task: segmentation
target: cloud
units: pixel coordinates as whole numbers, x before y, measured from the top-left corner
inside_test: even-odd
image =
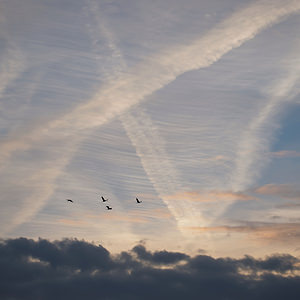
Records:
[[[219,203],[223,201],[231,201],[229,202],[236,201],[245,201],[254,200],[255,198],[251,196],[244,193],[238,192],[237,193],[228,191],[205,191],[201,192],[197,191],[189,191],[187,192],[178,192],[178,193],[166,196],[166,198],[170,201],[175,200],[196,202],[217,202]]]
[[[294,0],[284,1],[277,0],[273,1],[266,0],[264,1],[256,1],[245,8],[236,12],[230,17],[219,24],[199,39],[188,45],[165,50],[158,54],[143,62],[138,66],[120,77],[117,81],[110,82],[106,87],[101,89],[91,100],[80,105],[64,116],[60,119],[55,120],[17,140],[8,142],[11,146],[5,145],[10,153],[19,149],[27,149],[36,140],[51,133],[63,136],[72,136],[78,131],[103,125],[116,116],[121,114],[154,92],[162,88],[174,80],[180,75],[186,72],[197,69],[207,67],[217,61],[225,54],[231,50],[240,46],[245,42],[251,39],[262,30],[271,25],[282,20],[282,18],[296,12],[300,9],[300,3]],[[254,18],[257,22],[252,22]]]
[[[282,294],[289,299],[296,299],[300,292],[299,261],[296,257],[287,254],[271,255],[263,259],[257,259],[250,256],[246,256],[240,259],[226,258],[216,258],[206,255],[191,256],[178,252],[158,251],[150,252],[144,246],[138,245],[129,251],[113,255],[105,248],[82,241],[68,239],[52,242],[42,239],[36,241],[23,238],[18,239],[2,240],[0,244],[0,293],[1,299],[27,299],[40,298],[45,300],[54,298],[71,299],[94,298],[111,299],[176,299],[188,298],[195,299],[202,298],[212,300],[227,298],[232,300],[245,299],[282,299]]]
[[[6,48],[6,53],[1,57],[0,64],[0,98],[2,98],[5,93],[6,90],[9,86],[11,84],[16,80],[25,69],[24,57],[20,51],[17,47],[13,45],[9,45],[7,49]]]
[[[225,225],[221,226],[201,227],[188,227],[185,229],[195,233],[209,232],[220,233],[237,233],[244,234],[251,238],[255,239],[261,243],[268,243],[276,241],[277,242],[286,244],[288,242],[292,244],[299,243],[300,237],[300,223],[275,223],[253,222],[241,222],[240,221],[241,225],[231,226]]]
[[[195,207],[188,202],[180,201],[174,196],[170,202],[170,192],[178,191],[182,190],[179,177],[166,152],[163,141],[147,115],[139,109],[135,114],[128,112],[121,114],[120,118],[128,135],[136,149],[137,154],[140,158],[143,166],[150,180],[158,193],[173,214],[177,221],[180,228],[203,223],[204,219],[200,212],[195,213]],[[235,183],[240,184],[245,187],[248,181],[253,180],[255,171],[249,169],[251,165],[259,155],[249,156],[239,149],[233,177],[233,190],[237,191],[242,188],[236,188]],[[254,147],[249,151],[254,153],[260,147],[255,147],[254,139],[259,141],[260,137],[256,130],[270,116],[273,110],[273,101],[271,105],[267,105],[263,110],[260,115],[249,127],[251,132],[248,137],[248,131],[243,137],[247,145],[253,143]],[[284,80],[270,92],[270,96],[284,97],[288,95],[291,97],[294,93],[295,82],[298,80],[298,70],[292,69],[287,79]],[[195,195],[190,194],[188,198],[198,202],[211,202],[218,199],[222,201],[251,200],[250,196],[240,194],[228,193],[219,194],[215,193],[201,198],[199,194],[196,200]],[[120,64],[115,68],[121,72],[126,66],[121,53],[117,46],[111,33],[102,22],[101,26],[108,41],[113,55]],[[173,53],[176,55],[174,61],[180,56],[182,67],[189,62],[189,57],[192,47],[181,48]],[[210,38],[218,36],[218,25],[215,30],[211,30],[203,39],[204,42],[206,38],[207,45],[212,48],[210,51],[214,52],[212,43],[210,43]],[[172,68],[172,64],[169,60],[172,56],[162,57],[156,60],[168,65]],[[244,9],[250,14],[256,11],[257,7],[254,5]],[[229,25],[236,15],[225,20],[222,25]],[[218,155],[212,159],[216,161],[224,160],[226,156]],[[258,5],[262,4],[261,9],[271,4],[270,2],[266,1]],[[280,5],[279,1],[273,7],[274,1],[271,8],[274,9],[276,5]],[[219,59],[215,59],[207,64],[209,65]],[[205,59],[205,50],[202,54]],[[238,160],[240,155],[242,155],[242,159]],[[247,170],[251,171],[247,175]]]
[[[269,99],[266,105],[260,109],[259,113],[252,119],[247,128],[243,133],[241,140],[238,145],[235,162],[235,165],[232,176],[232,190],[237,191],[247,189],[259,175],[262,169],[269,160],[265,154],[269,153],[271,143],[278,121],[278,116],[283,105],[289,101],[293,100],[295,96],[299,93],[299,89],[297,85],[300,77],[300,70],[297,63],[293,65],[298,60],[299,44],[294,54],[296,57],[290,57],[286,74],[271,87],[267,90],[266,95]]]
[[[225,156],[223,155],[217,155],[215,156],[207,159],[209,160],[218,162],[219,161],[225,161],[229,159]]]
[[[204,190],[198,191],[180,191],[176,193],[167,195],[166,194],[165,198],[170,204],[177,205],[177,203],[180,203],[187,207],[188,204],[192,209],[194,216],[194,220],[189,221],[181,223],[181,230],[186,234],[190,233],[190,228],[202,228],[212,223],[218,222],[219,216],[223,213],[225,208],[229,205],[234,202],[251,201],[257,200],[257,198],[253,196],[249,195],[245,193],[228,191],[220,191],[214,190],[210,191]],[[201,212],[201,214],[199,213],[197,217],[197,212]]]
[[[184,224],[197,224],[201,218],[200,213],[196,214],[190,204],[182,201],[169,201],[169,194],[174,191],[182,189],[180,177],[170,160],[165,149],[164,144],[165,144],[151,120],[141,109],[140,109],[133,114],[129,112],[120,117],[120,118],[128,136],[135,147],[137,154],[141,160],[142,165],[150,180],[161,199],[165,202],[168,208],[175,218],[177,220],[179,228]]]
[[[294,185],[288,184],[266,184],[254,190],[254,192],[259,194],[266,195],[278,196],[279,197],[292,199],[299,200],[300,198],[300,188]]]
[[[165,149],[165,143],[151,119],[139,106],[118,116],[125,130],[127,135],[135,148],[137,154],[141,161],[143,168],[154,188],[160,197],[166,204],[179,224],[183,222],[192,222],[197,218],[193,213],[192,207],[187,208],[188,204],[169,202],[165,195],[182,188],[181,187],[181,181],[178,173],[171,162]],[[112,32],[108,28],[105,22],[105,18],[101,15],[101,11],[98,4],[94,1],[88,1],[89,12],[95,24],[97,30],[90,30],[90,34],[93,40],[97,41],[104,37],[111,54],[110,61],[111,59],[111,71],[110,76],[116,80],[120,79],[121,74],[125,72],[128,68],[125,60]],[[101,52],[101,48],[94,46],[94,52]],[[88,27],[92,29],[92,25]]]
[[[148,262],[152,264],[167,265],[171,264],[175,264],[183,260],[186,260],[189,256],[185,254],[177,252],[169,252],[165,250],[163,251],[156,251],[152,253],[146,250],[146,248],[142,245],[136,245],[132,250],[133,252],[137,254],[138,259],[142,260],[143,261]]]
[[[276,0],[272,1],[257,1],[232,14],[232,16],[222,22],[202,36],[188,45],[177,46],[160,52],[147,59],[132,69],[123,74],[116,80],[112,80],[103,87],[90,99],[72,109],[62,117],[39,126],[32,130],[18,136],[10,136],[1,143],[0,164],[5,164],[16,151],[24,151],[37,146],[42,141],[62,140],[75,139],[71,145],[73,150],[63,154],[64,158],[58,162],[54,161],[53,165],[57,164],[57,170],[52,169],[52,174],[61,174],[61,171],[71,158],[78,144],[82,138],[82,133],[89,129],[103,125],[139,103],[151,94],[164,87],[182,74],[189,71],[207,67],[214,63],[231,50],[240,46],[245,42],[255,37],[258,33],[300,9],[300,2],[295,0],[283,1]],[[55,185],[55,176],[50,175],[40,178],[36,175],[37,180],[34,185],[46,190],[42,197],[37,197],[33,209],[27,205],[32,196],[24,200],[17,199],[18,205],[18,214],[22,216],[21,205],[26,210],[22,218],[14,218],[13,224],[8,215],[6,228],[12,228],[23,221],[29,218],[42,207],[53,190]],[[173,208],[173,214],[186,221],[199,219],[197,217],[189,218],[192,211],[183,207],[180,202]]]
[[[20,76],[20,75],[25,69],[25,58],[23,54],[20,50],[16,45],[5,29],[6,21],[4,5],[0,3],[0,36],[1,44],[0,67],[0,100],[5,94],[6,89]]]
[[[145,217],[139,216],[139,215],[128,212],[128,215],[120,214],[102,214],[101,217],[102,219],[107,220],[112,220],[116,222],[120,222],[137,223],[147,223],[150,221]]]
[[[170,213],[168,209],[158,208],[157,209],[149,210],[147,210],[147,214],[152,215],[153,218],[164,219],[168,219],[172,218],[172,214]]]
[[[58,222],[64,225],[70,226],[74,227],[73,226],[77,227],[81,226],[80,227],[87,225],[87,222],[81,220],[77,220],[67,219],[63,218],[65,219],[59,219]]]
[[[283,208],[290,209],[296,209],[300,207],[300,203],[287,203],[279,205],[276,207],[281,209]]]
[[[141,210],[127,210],[126,213],[122,213],[114,211],[113,214],[109,213],[95,214],[88,214],[84,215],[85,220],[86,219],[93,219],[110,220],[122,222],[135,223],[147,223],[149,222],[149,218],[154,219],[168,219],[172,218],[172,215],[167,208],[163,209],[164,208],[160,208],[152,209],[150,208],[145,211]]]
[[[4,234],[8,232],[18,225],[21,224],[38,212],[41,207],[45,204],[47,200],[52,194],[56,187],[56,179],[63,174],[63,170],[68,163],[71,156],[75,150],[75,146],[79,139],[75,139],[72,141],[65,141],[60,145],[64,145],[64,150],[59,153],[59,157],[56,157],[55,163],[54,165],[50,155],[41,161],[33,165],[29,161],[24,163],[19,163],[19,168],[18,173],[7,176],[1,183],[1,187],[3,191],[3,195],[10,195],[6,197],[11,200],[5,204],[5,208],[0,213],[1,219],[5,224],[1,229],[1,233]],[[47,141],[57,142],[56,138]],[[17,210],[14,203],[18,203]],[[37,201],[32,201],[33,198]],[[8,174],[12,174],[9,171]],[[29,162],[30,166],[27,165]]]
[[[300,157],[300,152],[295,151],[291,150],[281,150],[283,151],[271,152],[270,151],[270,156],[273,158],[295,158]]]

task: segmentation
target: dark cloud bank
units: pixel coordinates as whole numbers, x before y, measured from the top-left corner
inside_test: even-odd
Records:
[[[216,259],[210,256],[202,255],[191,257],[183,253],[163,251],[151,252],[141,245],[136,246],[130,251],[121,253],[113,256],[105,248],[83,241],[66,239],[54,242],[42,239],[36,241],[24,238],[0,240],[0,299],[123,299],[195,299],[214,300],[281,299],[300,299],[300,277],[296,275],[299,269],[299,259],[289,255],[274,255],[260,260],[246,255],[243,259],[221,258]]]

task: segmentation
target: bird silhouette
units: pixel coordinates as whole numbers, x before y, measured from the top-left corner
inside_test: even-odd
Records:
[[[66,199],[67,201],[73,203],[73,200],[69,199]]]
[[[140,201],[137,197],[136,199],[137,203],[142,203],[142,201]]]
[[[106,206],[107,210],[112,210],[112,208],[108,206]]]
[[[103,202],[109,201],[107,200],[109,199],[105,199],[102,195],[101,197]]]

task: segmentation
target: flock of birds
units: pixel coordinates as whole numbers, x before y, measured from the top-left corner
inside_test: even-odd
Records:
[[[102,195],[101,198],[103,203],[108,201],[108,199],[105,199]],[[66,198],[67,202],[73,203],[75,202],[71,199],[67,199]],[[111,209],[113,208],[108,205],[106,205],[107,210],[113,210]],[[141,201],[137,198],[136,197],[136,201],[138,204],[141,203],[143,202]]]

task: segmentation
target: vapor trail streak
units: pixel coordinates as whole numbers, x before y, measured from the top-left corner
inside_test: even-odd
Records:
[[[230,50],[238,47],[252,38],[261,31],[300,9],[300,2],[296,0],[267,0],[263,1],[256,1],[245,8],[235,13],[229,18],[222,22],[202,37],[189,45],[166,50],[148,59],[126,74],[122,74],[117,81],[113,80],[97,93],[93,98],[77,107],[60,119],[54,120],[42,127],[37,128],[26,135],[12,137],[1,143],[0,164],[9,158],[14,151],[28,149],[36,144],[42,139],[48,140],[52,138],[63,139],[80,135],[82,131],[105,124],[113,118],[119,116],[157,90],[162,88],[182,74],[189,71],[210,66]],[[62,166],[66,161],[62,160]],[[45,202],[41,201],[41,205]]]
[[[146,173],[154,188],[157,192],[160,198],[165,202],[177,221],[182,223],[183,219],[192,221],[191,216],[194,208],[182,201],[175,203],[176,201],[171,202],[164,196],[172,194],[176,191],[181,189],[179,176],[173,166],[169,159],[165,149],[163,140],[154,126],[151,119],[141,108],[137,108],[133,112],[128,111],[121,115],[119,117],[127,134],[135,148],[137,154]],[[92,38],[97,42],[103,35],[111,54],[111,63],[110,65],[111,73],[107,76],[114,77],[117,81],[120,76],[128,67],[111,31],[108,29],[104,19],[100,12],[98,4],[94,1],[89,1],[90,12],[96,24],[97,32],[90,30]],[[96,46],[94,51],[99,52]]]
[[[141,101],[154,92],[162,88],[182,74],[189,71],[209,66],[220,59],[224,54],[248,41],[261,31],[300,9],[300,2],[296,0],[267,0],[263,1],[256,1],[245,8],[235,13],[230,17],[222,22],[201,38],[189,45],[167,50],[154,56],[126,74],[120,76],[117,82],[113,81],[107,87],[102,89],[90,100],[77,107],[60,119],[52,121],[41,129],[37,129],[27,135],[15,140],[6,141],[2,147],[1,156],[10,156],[10,153],[16,150],[26,149],[42,136],[53,133],[65,136],[76,134],[78,131],[102,125]]]
[[[6,45],[3,56],[0,62],[0,100],[4,93],[7,88],[13,81],[17,79],[20,74],[24,71],[25,67],[25,61],[23,56],[21,52],[15,45],[12,40],[7,34],[4,28],[5,20],[5,15],[3,14],[4,8],[0,6],[0,38],[3,45]]]
[[[243,134],[242,139],[239,145],[235,162],[235,167],[233,171],[232,186],[232,191],[237,191],[246,190],[253,181],[259,174],[262,168],[269,159],[264,154],[268,153],[274,130],[275,119],[279,112],[279,111],[283,104],[288,102],[299,93],[299,89],[296,88],[300,78],[300,70],[297,64],[291,64],[290,69],[281,81],[275,83],[268,94],[269,100],[268,102],[254,118],[246,130]],[[299,46],[297,50],[299,51]]]

